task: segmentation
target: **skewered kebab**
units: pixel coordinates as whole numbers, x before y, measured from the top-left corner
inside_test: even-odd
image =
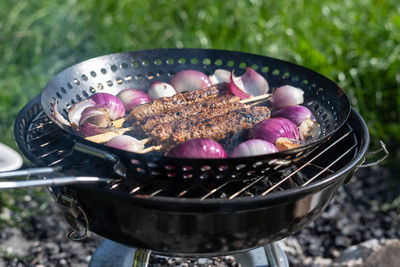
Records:
[[[144,119],[147,117],[164,112],[171,109],[177,108],[181,106],[197,103],[203,102],[210,99],[225,95],[233,96],[231,92],[229,91],[227,83],[220,83],[207,88],[191,91],[176,94],[170,97],[165,97],[153,100],[152,102],[136,106],[133,107],[126,121],[139,121]]]
[[[249,129],[259,122],[270,117],[270,112],[268,108],[263,106],[255,106],[253,107],[240,109],[231,111],[227,114],[205,119],[196,123],[193,123],[186,121],[181,122],[175,125],[167,124],[163,125],[163,132],[151,132],[152,143],[161,144],[162,146],[162,150],[166,151],[173,146],[177,144],[191,139],[202,138],[206,138],[216,140],[225,140],[231,138],[236,133],[243,130]]]

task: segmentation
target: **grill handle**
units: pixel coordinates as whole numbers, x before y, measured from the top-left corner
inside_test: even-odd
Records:
[[[374,151],[367,151],[365,155],[365,156],[378,154],[379,153],[383,152],[384,154],[381,158],[376,161],[372,162],[365,163],[365,159],[364,162],[358,167],[369,167],[377,165],[384,161],[389,155],[389,153],[386,147],[386,146],[382,140],[379,140],[379,141],[381,148],[378,149]]]
[[[127,169],[121,162],[117,156],[107,151],[102,150],[97,148],[77,142],[75,142],[73,149],[77,151],[81,152],[101,158],[109,161],[113,163],[113,169],[116,174],[123,177],[126,177]]]
[[[82,176],[75,177],[73,176],[67,176],[65,177],[53,177],[42,179],[29,180],[7,181],[0,182],[0,189],[12,189],[30,187],[39,187],[46,186],[44,187],[53,186],[58,186],[70,184],[92,183],[105,182],[111,182],[115,179],[98,177]]]

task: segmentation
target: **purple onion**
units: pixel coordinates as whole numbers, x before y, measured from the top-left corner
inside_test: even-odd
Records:
[[[86,136],[86,137],[108,132],[112,126],[108,111],[104,108],[88,107],[82,113],[79,123],[79,132]]]
[[[227,154],[221,145],[214,141],[209,139],[199,138],[197,139],[193,139],[179,144],[170,150],[166,155],[170,157],[187,158],[226,158]]]
[[[130,112],[131,111],[133,106],[135,106],[143,104],[152,102],[152,100],[149,96],[149,95],[142,91],[137,89],[131,88],[133,89],[126,89],[118,93],[117,97],[121,100],[126,111],[126,112]]]
[[[186,91],[191,91],[209,87],[212,85],[207,75],[199,71],[195,70],[184,70],[175,74],[171,79],[170,83],[173,87],[178,93]]]
[[[265,120],[260,122],[255,125],[251,132],[251,138],[256,139],[261,139],[270,142],[274,144],[276,143],[276,139],[280,137],[285,137],[290,139],[299,140],[299,132],[296,125],[288,119],[282,118],[273,118]]]
[[[304,101],[304,91],[298,88],[289,85],[285,85],[276,89],[273,93],[270,100],[272,107],[276,108],[280,108],[302,104]]]
[[[176,94],[176,92],[172,85],[169,84],[164,82],[157,81],[153,83],[152,83],[149,88],[147,92],[148,94],[151,99],[157,99],[163,97],[170,97]]]
[[[269,89],[268,83],[264,77],[251,68],[247,67],[245,73],[241,76],[235,76],[233,70],[230,77],[230,82],[229,87],[231,92],[242,99],[248,99],[246,98],[262,95],[268,93]]]
[[[73,105],[69,111],[68,114],[68,118],[70,122],[72,127],[77,128],[79,124],[80,119],[83,111],[87,108],[96,106],[96,103],[90,98],[88,98]]]
[[[213,74],[209,76],[209,80],[211,81],[213,85],[221,83],[229,83],[230,81],[231,72],[227,70],[223,69],[216,69]]]
[[[117,97],[113,95],[106,93],[98,93],[93,95],[89,98],[91,99],[95,102],[95,106],[98,107],[102,107],[106,108],[108,113],[111,120],[115,120],[121,118],[125,116],[125,110],[124,105],[121,100]]]
[[[141,141],[131,136],[125,135],[121,135],[113,138],[105,144],[105,145],[119,149],[128,151],[133,152],[139,152],[143,150],[144,148],[144,143]]]
[[[315,118],[311,111],[306,107],[304,106],[298,105],[294,105],[296,106],[291,106],[283,107],[279,109],[272,111],[271,116],[272,117],[279,117],[288,119],[295,123],[298,127],[305,119],[309,118],[307,119],[315,120]]]
[[[246,157],[260,155],[269,154],[273,153],[278,152],[278,148],[273,144],[267,141],[259,139],[250,139],[238,145],[233,151],[231,155],[231,157]]]

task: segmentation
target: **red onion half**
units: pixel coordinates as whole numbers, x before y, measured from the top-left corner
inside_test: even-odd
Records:
[[[96,106],[96,103],[90,98],[84,100],[79,102],[72,106],[68,113],[68,118],[73,128],[78,128],[80,119],[83,111],[87,108]]]
[[[170,157],[187,158],[226,158],[227,154],[221,145],[214,141],[209,139],[201,138],[193,139],[179,144],[170,150],[166,155]]]
[[[256,124],[251,131],[251,138],[257,139],[261,139],[275,144],[277,139],[280,137],[285,137],[290,139],[299,140],[299,132],[297,127],[294,123],[287,119],[283,118],[273,118],[264,120]]]
[[[123,104],[121,100],[116,96],[106,93],[98,93],[91,96],[91,98],[95,103],[97,108],[98,107],[102,107],[106,108],[108,113],[111,120],[116,120],[125,116],[125,109]]]
[[[269,87],[268,83],[264,77],[251,68],[247,67],[245,73],[241,76],[235,76],[233,70],[230,77],[230,83],[229,87],[232,93],[242,99],[247,99],[247,98],[265,94],[269,92]]]
[[[175,74],[171,79],[170,83],[178,93],[186,91],[191,91],[209,87],[212,85],[207,75],[199,71],[195,70],[184,70]]]
[[[176,94],[176,92],[172,85],[171,85],[168,83],[157,81],[153,83],[152,83],[149,88],[147,92],[150,98],[153,99],[157,99],[163,97],[170,97]]]
[[[127,89],[123,90],[117,94],[117,96],[121,101],[122,102],[126,112],[130,112],[133,106],[141,105],[142,104],[149,103],[152,101],[148,94],[140,90],[131,88],[133,89]]]
[[[278,148],[273,144],[267,141],[259,139],[250,139],[240,144],[235,148],[231,154],[231,157],[246,157],[260,155],[269,154],[273,153],[278,152]]]
[[[105,108],[89,107],[82,112],[81,118],[79,122],[79,132],[86,136],[86,137],[95,135],[107,132],[112,129],[112,124],[108,112]]]
[[[271,112],[271,117],[279,117],[288,119],[295,123],[297,127],[298,126],[306,119],[316,120],[315,119],[315,118],[311,111],[306,107],[304,106],[297,105],[293,106],[289,106],[278,109]]]
[[[276,89],[272,94],[270,101],[272,107],[276,108],[280,108],[288,106],[298,105],[303,103],[304,101],[304,91],[298,88],[289,85],[285,85]]]

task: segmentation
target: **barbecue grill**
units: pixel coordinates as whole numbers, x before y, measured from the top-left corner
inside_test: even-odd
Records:
[[[38,176],[44,179],[3,183],[1,187],[6,188],[24,186],[47,185],[54,199],[65,212],[65,218],[74,230],[68,236],[75,241],[84,238],[89,230],[119,243],[138,248],[138,253],[147,255],[149,251],[159,255],[189,256],[200,257],[232,254],[271,244],[302,229],[319,216],[341,185],[349,180],[357,169],[363,165],[369,144],[369,134],[366,124],[358,113],[351,109],[348,117],[332,116],[333,121],[343,120],[343,123],[326,124],[326,136],[295,161],[290,155],[291,163],[278,170],[262,172],[266,168],[257,168],[265,162],[252,158],[246,160],[247,166],[251,161],[251,168],[241,175],[241,179],[177,179],[167,175],[158,179],[150,175],[147,170],[152,168],[151,163],[142,169],[144,157],[132,162],[134,168],[127,179],[121,176],[121,165],[126,167],[126,161],[121,163],[118,159],[127,155],[114,150],[106,150],[100,145],[94,145],[84,142],[77,145],[81,140],[54,122],[43,108],[43,94],[30,101],[20,113],[15,124],[15,138],[20,149],[31,162],[41,168],[0,175],[6,177],[22,175]],[[322,106],[323,112],[317,116],[341,113],[340,107],[333,105],[322,91],[313,103],[316,112]],[[313,77],[314,73],[296,66],[297,74]],[[305,87],[318,90],[311,79]],[[276,76],[283,80],[286,72],[279,72]],[[320,98],[322,103],[330,103],[327,107],[316,103]],[[387,157],[387,152],[382,142],[382,147]],[[328,107],[336,112],[327,112]],[[339,87],[337,94],[343,93]]]

